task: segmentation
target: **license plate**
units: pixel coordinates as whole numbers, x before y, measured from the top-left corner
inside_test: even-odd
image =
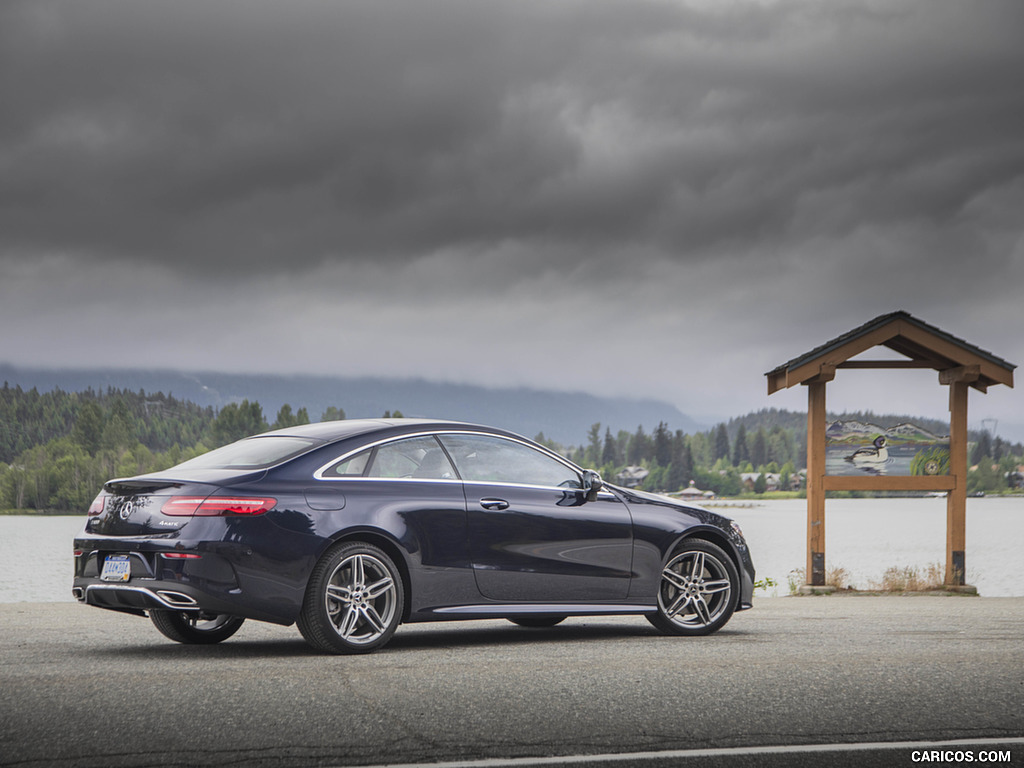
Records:
[[[104,581],[123,582],[129,581],[131,573],[131,568],[130,557],[127,555],[112,555],[107,557],[104,563],[100,578]]]

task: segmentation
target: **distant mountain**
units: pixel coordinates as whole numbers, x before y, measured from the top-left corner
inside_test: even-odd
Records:
[[[404,416],[439,418],[478,422],[506,428],[532,438],[542,431],[545,437],[568,446],[583,443],[592,424],[600,421],[602,436],[607,426],[615,434],[620,430],[635,431],[641,424],[649,434],[663,420],[672,431],[680,429],[689,434],[706,428],[668,403],[647,399],[614,398],[523,388],[492,389],[477,386],[431,382],[417,379],[347,378],[126,369],[55,370],[19,368],[0,363],[0,380],[27,390],[34,387],[43,392],[58,388],[68,392],[114,388],[160,392],[204,406],[220,407],[246,399],[259,402],[268,422],[273,422],[280,407],[287,402],[295,411],[304,406],[314,422],[330,405],[343,409],[348,418],[379,417],[386,411],[400,410]]]
[[[905,414],[876,414],[872,412],[847,412],[839,413],[829,412],[827,415],[828,423],[843,422],[848,430],[859,429],[863,432],[875,431],[876,435],[891,429],[898,429],[903,425],[909,425],[908,429],[919,429],[932,437],[949,435],[949,423],[937,419]],[[763,409],[731,420],[727,424],[730,438],[734,438],[739,426],[743,425],[749,435],[761,427],[767,431],[776,426],[792,430],[799,440],[805,439],[807,424],[807,411],[793,411],[773,409]]]
[[[901,423],[889,428],[882,427],[876,424],[857,421],[836,421],[828,425],[826,436],[830,442],[869,443],[876,437],[882,435],[888,438],[890,442],[918,444],[925,445],[948,443],[948,436],[940,437],[928,430],[911,423]]]
[[[901,438],[910,442],[921,443],[928,443],[948,441],[950,435],[939,436],[924,428],[912,423],[904,423],[891,428],[887,432],[892,436]]]

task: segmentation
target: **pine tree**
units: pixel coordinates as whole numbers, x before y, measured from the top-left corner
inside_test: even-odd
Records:
[[[274,423],[271,426],[272,429],[280,429],[294,426],[298,423],[296,416],[293,414],[291,404],[285,403],[280,408]]]
[[[342,420],[346,418],[344,410],[335,406],[329,406],[322,414],[320,418],[321,422],[327,421]]]
[[[99,407],[95,402],[90,401],[83,404],[79,409],[78,415],[72,433],[72,439],[87,452],[92,455],[99,449],[101,437],[103,432],[103,415]]]
[[[644,432],[642,425],[639,425],[637,430],[630,441],[627,456],[627,460],[630,465],[639,465],[642,461],[651,457],[651,443],[650,439]]]
[[[727,429],[725,423],[720,423],[715,431],[713,454],[713,460],[717,460],[723,458],[728,458],[730,454],[730,444]]]
[[[666,467],[671,463],[672,457],[672,449],[671,438],[668,431],[667,425],[662,420],[658,425],[654,433],[653,440],[653,449],[654,459],[660,467]]]
[[[602,465],[617,465],[620,461],[618,447],[617,443],[611,435],[610,428],[606,428],[603,448],[601,458]]]
[[[739,467],[744,463],[750,461],[750,454],[746,438],[747,435],[745,426],[740,424],[733,447],[733,457],[732,461],[733,465]]]
[[[597,466],[600,462],[602,451],[602,443],[600,435],[600,431],[601,423],[593,423],[588,432],[588,439],[587,448],[585,454],[585,463],[589,466]]]
[[[754,436],[750,452],[751,463],[756,467],[761,467],[768,463],[767,454],[767,440],[763,428],[759,427]]]

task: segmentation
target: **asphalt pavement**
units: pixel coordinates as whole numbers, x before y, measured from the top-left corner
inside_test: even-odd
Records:
[[[571,619],[552,629],[524,629],[502,621],[403,625],[385,650],[369,656],[339,657],[318,654],[307,647],[295,629],[248,622],[235,637],[218,646],[182,646],[165,639],[147,620],[70,603],[0,604],[0,766],[327,766],[443,764],[497,768],[555,765],[662,768],[671,765],[731,766],[957,764],[934,756],[1024,766],[1024,598],[834,596],[761,599],[714,636],[699,638],[662,637],[641,617]]]

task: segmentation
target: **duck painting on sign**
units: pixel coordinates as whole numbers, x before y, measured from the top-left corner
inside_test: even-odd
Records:
[[[829,425],[826,432],[826,475],[886,475],[899,476],[921,474],[940,475],[949,473],[949,437],[936,435],[921,427],[907,423],[888,427],[853,421],[838,421]]]

